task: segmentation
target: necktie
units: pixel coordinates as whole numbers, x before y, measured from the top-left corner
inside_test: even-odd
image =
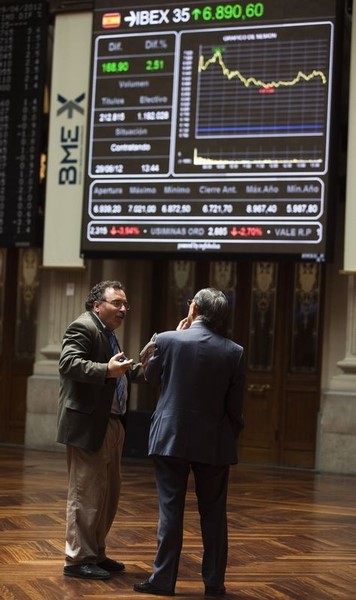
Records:
[[[124,376],[118,377],[116,381],[117,395],[118,402],[121,414],[124,414],[126,411],[125,399],[124,395],[125,389],[125,385]],[[107,334],[109,339],[113,354],[114,355],[119,353],[119,349],[117,341],[115,334],[111,331],[107,330]]]

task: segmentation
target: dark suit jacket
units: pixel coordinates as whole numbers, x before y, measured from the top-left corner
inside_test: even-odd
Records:
[[[59,361],[60,385],[57,423],[58,427],[57,438],[58,442],[94,451],[101,447],[107,427],[116,383],[116,378],[106,378],[107,365],[112,355],[110,343],[99,320],[90,312],[85,312],[69,325],[63,339],[62,349]],[[140,364],[128,375],[129,379],[137,377],[137,371],[143,370]]]
[[[149,439],[149,454],[177,457],[193,461],[217,465],[226,464],[233,464],[237,462],[236,438],[243,427],[243,393],[244,383],[243,348],[234,342],[211,331],[202,321],[195,320],[189,329],[162,333],[157,336],[155,353],[148,363],[145,374],[148,382],[160,385],[161,389],[157,406],[152,418]]]

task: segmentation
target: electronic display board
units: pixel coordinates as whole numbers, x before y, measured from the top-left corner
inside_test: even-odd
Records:
[[[134,6],[127,1],[96,0],[94,10],[90,110],[88,136],[87,177],[83,212],[82,253],[86,256],[103,253],[149,253],[221,256],[242,255],[285,255],[312,260],[324,260],[327,252],[327,233],[330,210],[330,186],[335,80],[334,76],[338,31],[338,0],[266,0],[250,2],[195,1],[163,2],[148,0]]]
[[[45,76],[47,60],[48,12],[48,3],[44,0],[29,1],[1,1],[0,12],[0,246],[5,247],[40,245],[42,240],[43,191],[40,186],[40,157],[43,134],[43,103]]]

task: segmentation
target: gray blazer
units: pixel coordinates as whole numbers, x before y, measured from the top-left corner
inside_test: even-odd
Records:
[[[99,320],[89,311],[84,313],[68,326],[64,336],[59,363],[60,383],[57,424],[57,442],[95,451],[101,447],[106,431],[116,384],[116,378],[106,378],[107,365],[112,355],[110,343]],[[137,370],[143,370],[140,364],[127,376],[131,379],[137,377]]]
[[[237,462],[236,438],[243,427],[243,392],[244,384],[243,347],[211,331],[202,321],[196,320],[188,329],[161,333],[157,336],[155,353],[148,363],[145,374],[148,382],[162,386],[156,409],[152,416],[149,438],[149,454],[171,456],[214,465],[233,464]]]

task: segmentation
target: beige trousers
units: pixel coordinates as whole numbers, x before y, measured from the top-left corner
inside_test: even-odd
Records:
[[[101,448],[97,451],[89,451],[67,445],[68,487],[65,559],[65,566],[87,563],[99,563],[105,559],[106,538],[117,512],[121,483],[121,458],[125,435],[121,421],[110,418],[104,441]]]

